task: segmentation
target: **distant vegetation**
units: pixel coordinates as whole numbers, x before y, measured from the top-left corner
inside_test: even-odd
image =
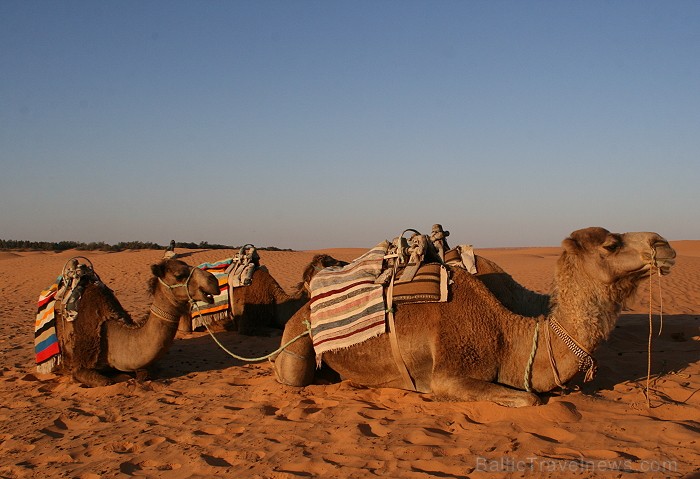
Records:
[[[19,240],[0,240],[0,250],[44,251],[62,251],[72,249],[83,251],[102,251],[115,252],[127,250],[149,249],[162,250],[167,247],[155,243],[135,241],[129,242],[120,242],[114,245],[111,245],[104,242],[95,242],[87,243],[72,241],[50,242],[38,242]],[[241,246],[233,246],[217,244],[212,244],[205,241],[199,243],[185,242],[176,242],[176,248],[193,249],[240,249]],[[265,247],[256,249],[270,251],[293,251],[290,249],[282,249],[274,247]]]

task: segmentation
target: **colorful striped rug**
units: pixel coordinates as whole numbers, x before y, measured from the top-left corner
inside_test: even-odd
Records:
[[[215,321],[225,321],[230,317],[229,302],[228,277],[226,270],[233,262],[233,257],[216,262],[199,264],[198,268],[212,273],[218,281],[220,293],[214,297],[214,302],[211,304],[204,302],[197,302],[191,311],[192,325],[192,329],[202,326],[206,323],[208,325]]]
[[[35,358],[37,366],[37,372],[44,374],[51,373],[54,368],[61,362],[61,358],[59,342],[57,337],[55,311],[54,306],[56,301],[55,297],[62,279],[60,275],[55,283],[45,290],[41,292],[37,304],[37,313],[35,323],[35,335],[34,339],[35,351]]]
[[[385,255],[389,246],[389,242],[382,242],[363,255],[344,267],[329,267],[317,273],[310,283],[311,297],[311,334],[318,363],[324,352],[354,345],[386,332],[385,315],[384,288],[382,284],[374,284],[381,271]]]

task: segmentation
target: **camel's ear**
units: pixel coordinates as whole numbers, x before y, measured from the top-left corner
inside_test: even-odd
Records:
[[[573,252],[584,250],[592,246],[597,246],[605,242],[609,234],[609,231],[600,227],[591,227],[575,231],[567,238],[562,242],[562,246],[566,251]]]
[[[162,263],[155,264],[151,266],[151,270],[154,276],[161,278],[164,276],[165,272],[165,268],[164,263],[160,262]]]

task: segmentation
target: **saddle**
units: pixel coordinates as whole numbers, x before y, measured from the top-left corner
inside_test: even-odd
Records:
[[[476,272],[474,255],[472,245],[460,245],[450,250],[446,239],[450,231],[444,231],[440,224],[434,224],[430,236],[424,235],[413,229],[408,229],[392,241],[386,256],[386,268],[375,282],[391,286],[392,279],[394,287],[387,291],[387,301],[391,301],[395,304],[403,304],[429,302],[447,302],[449,288],[451,267],[462,267],[474,275]],[[408,232],[413,232],[408,240],[403,236]]]
[[[78,256],[69,260],[64,266],[62,272],[58,290],[55,297],[56,301],[56,309],[64,320],[71,322],[76,319],[78,312],[78,306],[83,293],[87,285],[91,283],[102,283],[99,277],[95,272],[92,264],[86,257]]]
[[[255,247],[251,244],[245,244],[233,258],[230,266],[224,271],[228,276],[228,283],[230,288],[248,285],[252,284],[252,275],[259,266],[260,258]]]

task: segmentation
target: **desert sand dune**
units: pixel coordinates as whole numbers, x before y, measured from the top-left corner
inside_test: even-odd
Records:
[[[670,242],[679,253],[673,273],[650,283],[654,330],[652,353],[651,408],[647,408],[645,396],[650,299],[649,286],[645,286],[622,316],[610,340],[595,352],[601,369],[593,382],[584,384],[577,377],[572,393],[547,395],[543,406],[511,409],[484,402],[436,402],[428,395],[393,389],[365,389],[347,382],[319,383],[300,389],[278,385],[268,362],[244,363],[227,356],[204,331],[178,338],[169,353],[160,360],[155,376],[142,382],[123,374],[115,385],[90,390],[62,376],[36,374],[33,353],[33,326],[38,294],[56,278],[66,261],[74,255],[88,256],[103,281],[108,284],[135,319],[146,314],[150,303],[145,287],[151,264],[161,259],[162,251],[27,253],[0,253],[0,355],[0,478],[49,477],[91,478],[106,477],[233,477],[286,479],[304,477],[482,478],[505,477],[696,477],[700,464],[700,241]],[[477,253],[495,261],[526,287],[543,293],[549,290],[559,248],[477,249]],[[301,279],[301,270],[317,251],[291,252],[260,252],[261,261],[287,292]],[[224,331],[216,335],[229,349],[245,356],[259,356],[279,347],[279,336],[247,337]],[[177,250],[183,259],[192,265],[231,257],[233,250]],[[367,249],[324,249],[338,259],[352,260]],[[658,334],[660,296],[663,300],[663,331]]]

